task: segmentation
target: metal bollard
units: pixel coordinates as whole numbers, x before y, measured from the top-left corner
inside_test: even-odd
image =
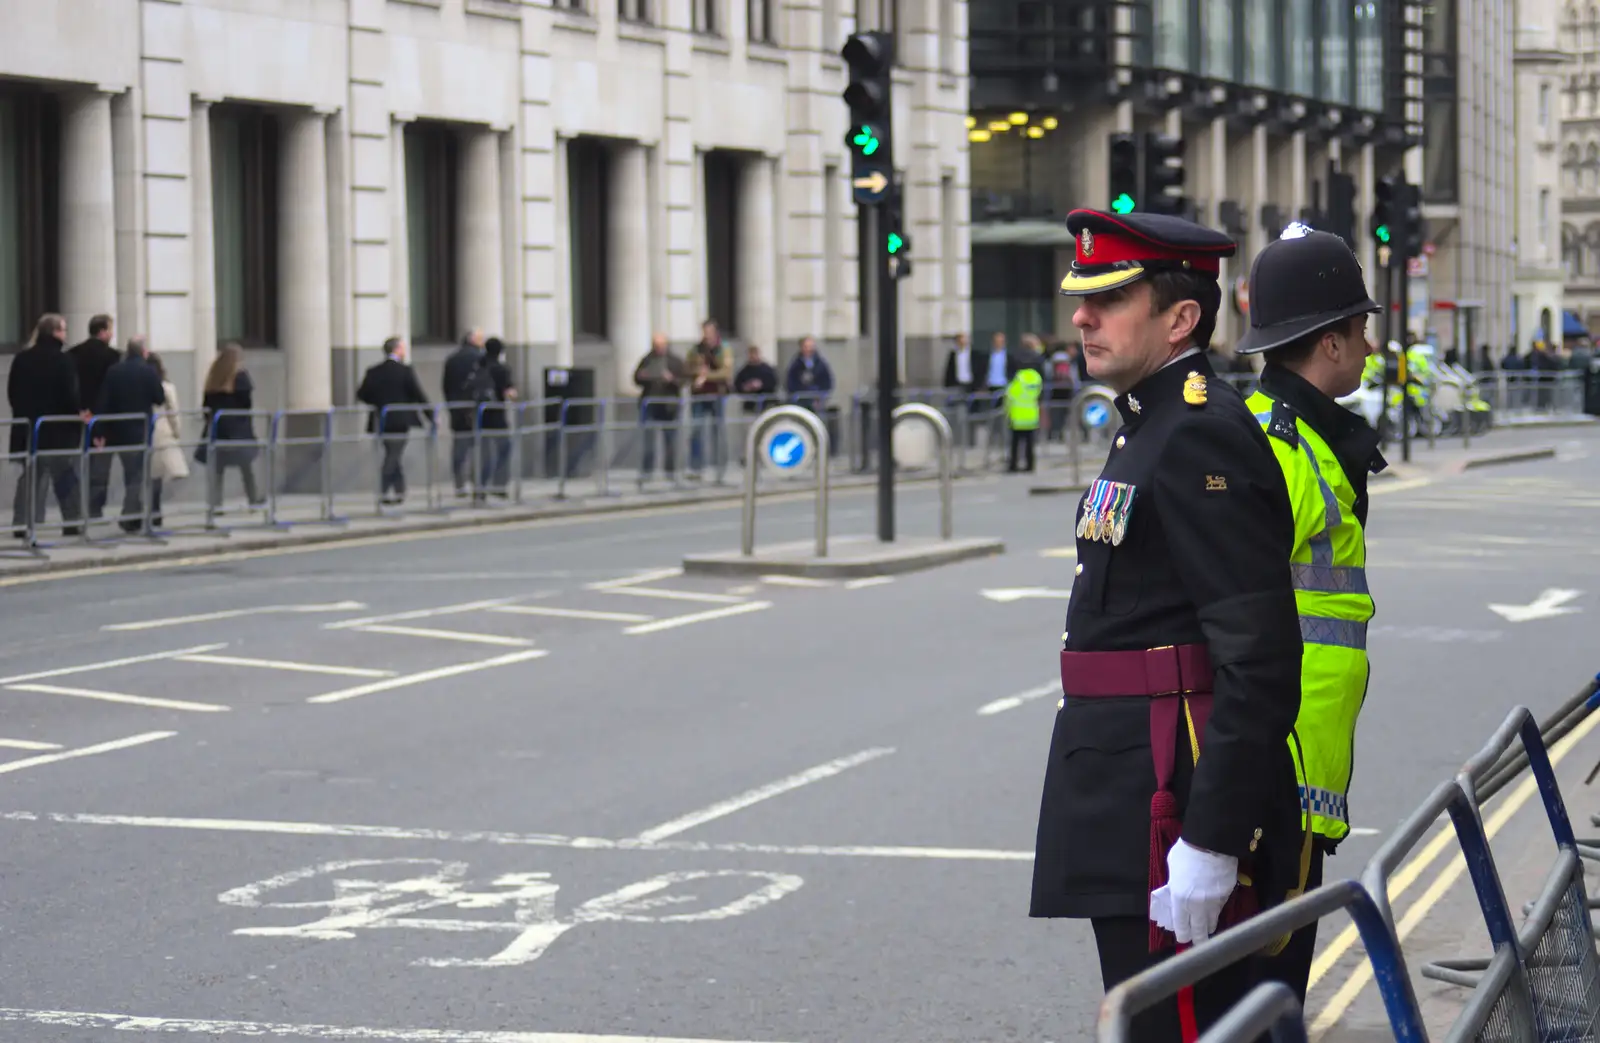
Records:
[[[754,554],[757,473],[760,468],[756,456],[762,434],[781,420],[791,419],[806,427],[816,442],[817,472],[815,528],[816,556],[820,558],[827,556],[828,530],[828,506],[830,486],[830,445],[827,427],[819,417],[809,409],[794,405],[782,405],[768,411],[753,423],[746,444],[746,454],[750,463],[745,472],[741,548],[741,553],[747,557]]]
[[[938,446],[938,459],[941,503],[941,519],[940,524],[941,538],[948,540],[953,536],[953,436],[950,424],[940,411],[924,403],[906,403],[897,407],[891,414],[891,429],[907,418],[917,418],[925,421],[933,428]]]

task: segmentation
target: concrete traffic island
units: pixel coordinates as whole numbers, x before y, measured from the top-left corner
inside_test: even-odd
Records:
[[[687,556],[682,560],[685,575],[734,576],[780,575],[820,579],[851,579],[895,575],[924,570],[971,559],[1002,554],[1005,549],[1003,540],[992,538],[943,539],[927,537],[900,538],[891,543],[880,542],[873,536],[839,538],[830,544],[827,556],[818,556],[812,540],[775,545],[750,555],[735,551]]]
[[[746,442],[746,459],[751,461],[745,476],[741,546],[736,550],[685,556],[682,567],[686,575],[737,576],[778,575],[819,579],[855,579],[896,575],[1004,552],[1004,542],[996,538],[953,538],[952,435],[948,421],[935,409],[924,404],[904,403],[892,411],[893,424],[913,417],[930,425],[938,443],[940,494],[940,536],[891,538],[853,536],[829,542],[830,447],[827,428],[812,410],[788,404],[767,411],[752,426]],[[776,471],[794,474],[809,466],[816,474],[814,539],[756,548],[757,473],[764,465]]]

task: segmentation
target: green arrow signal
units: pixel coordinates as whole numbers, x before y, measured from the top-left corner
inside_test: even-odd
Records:
[[[855,145],[861,149],[863,155],[870,156],[877,152],[881,142],[869,126],[862,126],[855,135],[852,140]]]
[[[1375,237],[1382,243],[1387,244],[1391,242],[1391,231],[1387,223],[1379,226],[1374,230]]]
[[[887,252],[892,255],[897,253],[904,246],[904,241],[901,235],[891,232],[887,238]]]
[[[1125,192],[1118,195],[1112,202],[1111,207],[1114,212],[1120,214],[1127,214],[1132,212],[1135,207],[1135,202],[1129,194]]]

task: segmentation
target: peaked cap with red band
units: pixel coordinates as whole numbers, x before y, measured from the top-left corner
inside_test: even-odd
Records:
[[[1234,256],[1237,246],[1229,236],[1175,216],[1144,213],[1117,215],[1086,209],[1076,209],[1069,214],[1066,226],[1075,239],[1076,253],[1068,273],[1061,282],[1060,293],[1070,296],[1085,296],[1129,285],[1154,270],[1185,270],[1217,276],[1221,258]]]

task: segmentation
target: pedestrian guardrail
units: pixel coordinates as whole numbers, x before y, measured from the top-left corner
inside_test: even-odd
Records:
[[[1258,986],[1218,1021],[1214,1027],[1199,1038],[1198,1043],[1226,1043],[1233,1040],[1255,1041],[1265,1035],[1273,1043],[1308,1043],[1302,1007],[1292,990],[1280,982],[1269,982]]]
[[[891,431],[901,422],[907,419],[921,419],[935,432],[938,474],[940,485],[940,530],[942,539],[949,540],[953,535],[953,483],[952,444],[953,438],[951,426],[942,413],[934,407],[921,403],[905,403],[895,408],[891,416]]]
[[[814,441],[809,454],[814,455],[816,474],[815,499],[815,535],[816,557],[827,557],[828,541],[831,448],[826,424],[810,409],[796,405],[783,405],[767,411],[752,425],[746,443],[746,458],[741,539],[741,553],[747,557],[753,555],[755,546],[757,482],[759,467],[756,454],[763,451],[762,435],[787,421],[802,426]],[[776,437],[764,450],[778,468],[797,468],[803,465],[807,449],[798,433],[791,433],[780,443]]]
[[[1424,977],[1471,987],[1472,993],[1445,1037],[1452,1041],[1503,1041],[1507,1043],[1575,1043],[1600,1038],[1600,969],[1580,855],[1539,724],[1525,707],[1517,707],[1453,779],[1442,783],[1395,830],[1368,863],[1359,880],[1336,881],[1281,904],[1151,968],[1110,990],[1102,1004],[1099,1043],[1128,1043],[1131,1017],[1222,969],[1248,959],[1285,934],[1341,910],[1348,911],[1357,926],[1396,1041],[1428,1043],[1389,900],[1390,878],[1443,814],[1449,817],[1477,898],[1493,954],[1484,959],[1436,961],[1420,968]],[[1517,741],[1540,794],[1557,848],[1556,858],[1519,928],[1515,924],[1483,826],[1481,803],[1503,786],[1518,757],[1512,750]],[[1250,1043],[1272,1024],[1299,1041],[1283,997],[1262,996],[1240,1003],[1201,1038],[1207,1043]],[[1595,696],[1592,684],[1556,718],[1566,722]]]

